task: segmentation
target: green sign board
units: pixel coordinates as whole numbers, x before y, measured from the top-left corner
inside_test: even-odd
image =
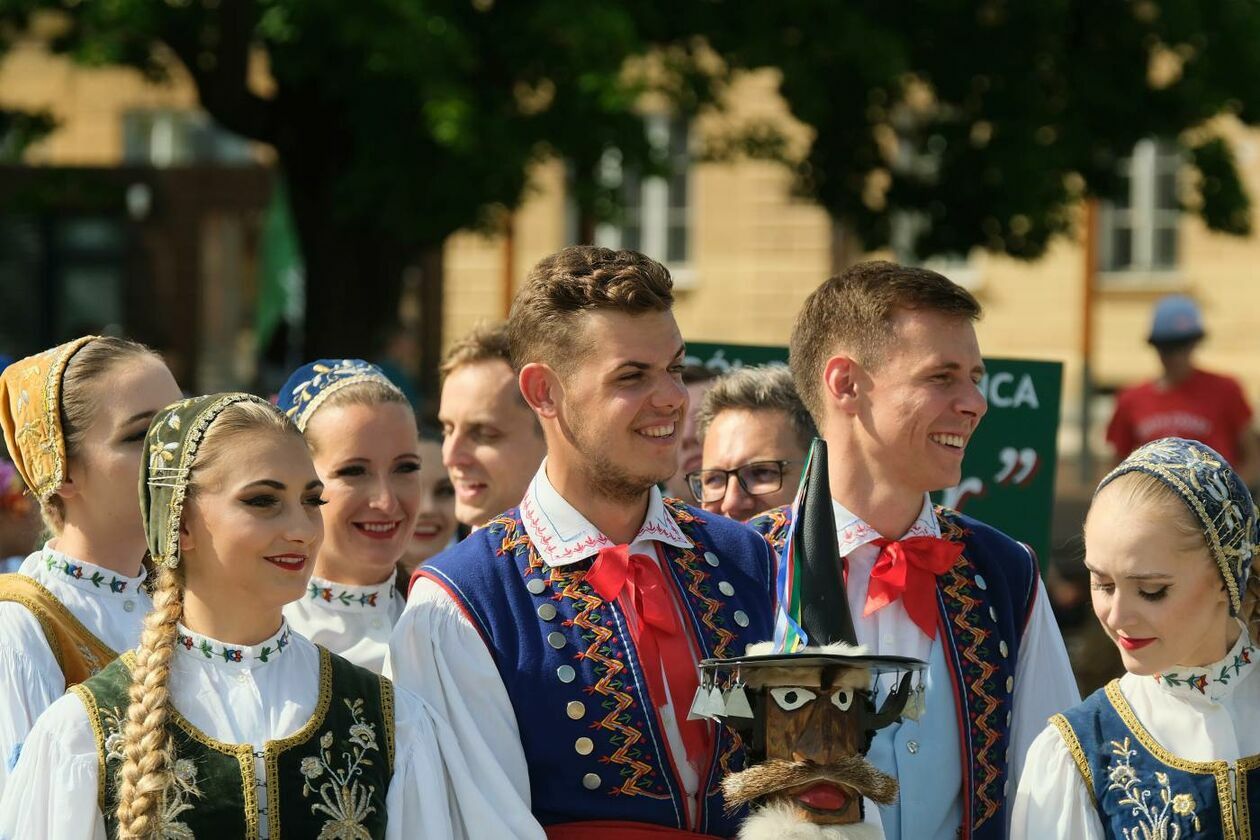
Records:
[[[988,411],[968,445],[962,468],[963,478],[959,485],[933,494],[935,500],[977,518],[1032,546],[1043,564],[1049,560],[1062,380],[1062,364],[1058,362],[989,358],[985,360],[987,372],[980,386],[988,402]],[[749,365],[787,363],[787,348],[705,343],[690,343],[687,348],[687,363],[703,364],[719,373]]]

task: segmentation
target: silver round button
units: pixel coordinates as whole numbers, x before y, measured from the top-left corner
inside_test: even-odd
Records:
[[[542,603],[537,610],[537,615],[544,621],[551,621],[555,619],[557,615],[557,609],[552,603]]]
[[[594,747],[593,740],[587,736],[576,739],[574,747],[577,754],[585,756],[592,754]]]
[[[718,567],[720,562],[716,554],[709,552],[705,552],[704,557],[705,561],[712,567]]]
[[[999,649],[1002,657],[1004,658],[1008,657],[1009,651],[1008,646],[1005,640],[1001,640],[999,644]]]
[[[594,773],[588,773],[582,778],[582,783],[585,788],[589,790],[596,790],[601,786],[602,782],[600,776]]]
[[[746,628],[750,623],[748,615],[743,610],[736,610],[733,617],[736,624],[742,628]]]
[[[722,595],[729,597],[734,595],[734,587],[729,581],[722,581],[718,584],[718,588]]]
[[[531,578],[526,584],[526,588],[529,593],[536,595],[542,594],[546,588],[546,584],[541,578]]]
[[[975,582],[977,587],[982,590],[987,590],[987,583],[982,575],[977,574],[975,577]]]
[[[559,632],[553,631],[547,635],[547,641],[549,645],[558,650],[564,648],[566,644],[565,636]]]
[[[1014,683],[1013,676],[1008,676],[1006,683],[1006,689],[1008,693],[1013,692]]]
[[[909,740],[906,745],[908,752],[913,755],[918,753],[919,749],[919,743],[914,740]]]
[[[998,616],[995,608],[991,606],[989,609],[989,612],[992,620],[996,623],[998,620]]]
[[[566,706],[566,713],[569,718],[573,720],[580,720],[586,715],[586,708],[584,703],[580,701],[570,701]]]
[[[123,604],[123,608],[125,612],[130,613],[135,610],[135,605],[134,601],[130,600],[126,600]]]
[[[560,681],[565,684],[572,683],[576,677],[575,669],[569,665],[562,665],[557,670],[557,676]]]

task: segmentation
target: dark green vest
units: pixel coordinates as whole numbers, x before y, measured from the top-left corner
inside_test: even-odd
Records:
[[[266,808],[270,838],[293,837],[384,838],[387,820],[386,803],[394,756],[393,685],[385,678],[354,665],[320,647],[319,698],[312,718],[290,737],[265,743],[263,750],[266,773]],[[259,838],[260,825],[253,745],[223,743],[206,736],[171,707],[167,728],[171,742],[175,778],[162,809],[162,837]],[[122,763],[120,721],[125,720],[134,654],[130,651],[74,689],[87,708],[96,738],[100,771],[99,802],[110,838],[117,836],[117,773]]]

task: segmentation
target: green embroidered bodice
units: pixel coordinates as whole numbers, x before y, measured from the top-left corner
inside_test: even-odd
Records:
[[[289,738],[265,742],[261,755],[266,773],[266,811],[269,837],[371,839],[384,837],[387,819],[386,798],[392,774],[394,751],[393,685],[387,680],[320,648],[319,696],[312,718]],[[254,747],[250,744],[226,744],[208,737],[172,708],[168,728],[173,752],[175,777],[160,812],[162,838],[222,837],[259,839],[260,821]],[[96,738],[100,771],[99,802],[109,837],[116,837],[117,773],[122,764],[120,723],[125,721],[134,655],[130,651],[74,689],[86,705]]]

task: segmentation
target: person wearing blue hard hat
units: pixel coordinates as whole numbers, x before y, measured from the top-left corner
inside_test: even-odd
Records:
[[[1112,445],[1117,463],[1143,444],[1165,437],[1179,437],[1203,442],[1220,452],[1241,475],[1254,482],[1260,462],[1260,454],[1251,425],[1252,411],[1238,382],[1232,377],[1202,370],[1194,365],[1193,354],[1206,333],[1200,308],[1192,299],[1183,295],[1168,295],[1156,304],[1147,340],[1159,354],[1162,371],[1158,378],[1122,390],[1117,398],[1115,411],[1107,429],[1107,440]]]

